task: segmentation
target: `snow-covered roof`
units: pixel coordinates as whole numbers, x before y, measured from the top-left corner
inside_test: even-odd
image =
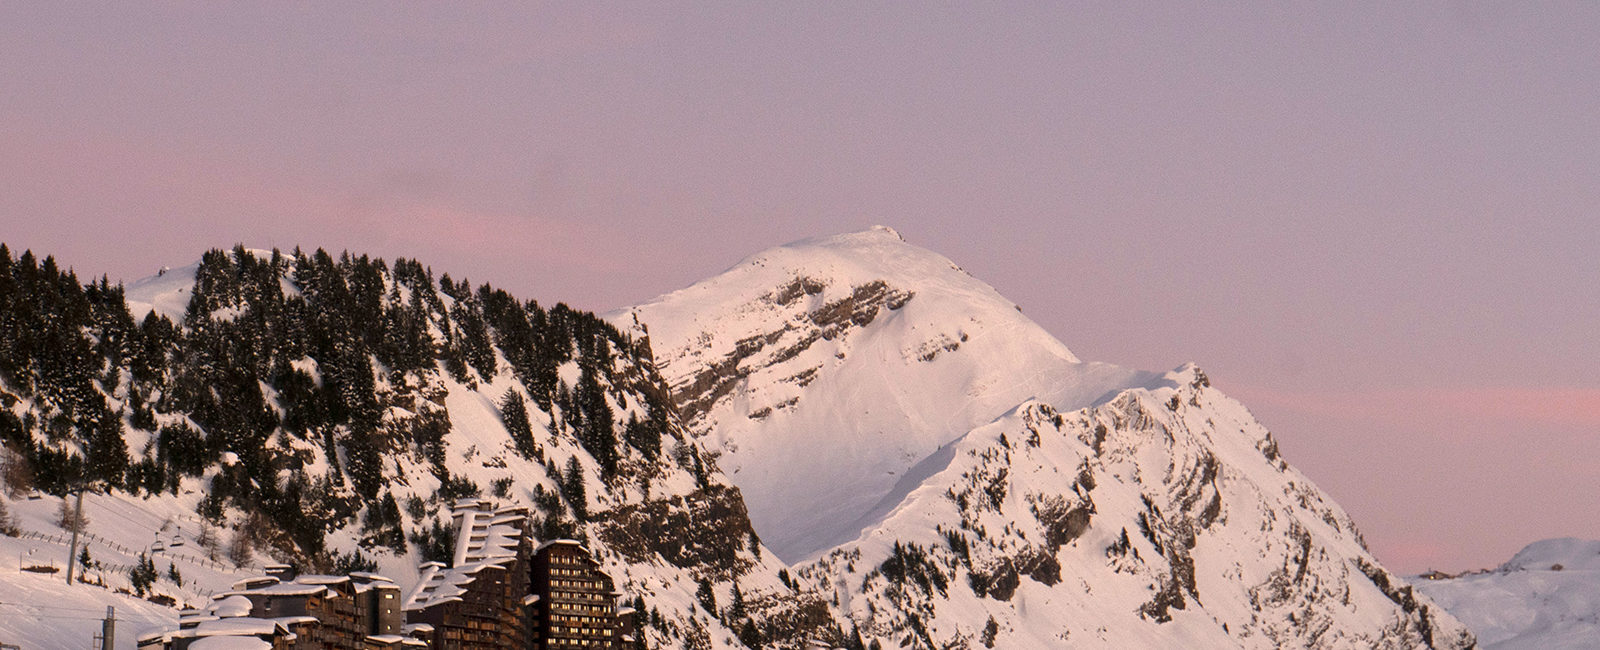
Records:
[[[227,595],[214,601],[205,611],[216,617],[238,617],[247,616],[253,607],[253,603],[246,597],[241,595]]]
[[[233,582],[230,588],[236,591],[244,591],[267,585],[274,584],[281,582],[279,578],[271,576],[253,576]]]
[[[181,616],[178,621],[180,627],[191,627],[205,621],[214,620],[220,617],[215,615],[203,613],[192,613]]]
[[[587,548],[579,541],[570,539],[552,539],[539,544],[536,550],[543,550],[548,547],[558,545],[570,545],[579,547],[587,552]]]
[[[198,639],[189,645],[190,650],[269,650],[273,647],[271,643],[252,636],[221,636]]]
[[[490,500],[473,497],[456,500],[452,507],[452,511],[461,511],[465,510],[472,511],[485,511],[492,510],[494,506]]]
[[[242,597],[246,594],[261,594],[277,596],[313,596],[327,592],[327,587],[322,585],[306,584],[294,582],[271,585],[255,589],[229,593],[229,597]]]
[[[526,509],[519,506],[494,509],[492,502],[484,499],[463,499],[456,502],[454,517],[458,526],[453,569],[436,562],[422,564],[417,584],[406,597],[403,610],[415,611],[453,600],[457,600],[477,573],[489,567],[503,567],[516,558],[524,537],[527,520]]]
[[[237,617],[223,618],[203,623],[193,629],[180,631],[174,636],[195,638],[213,636],[242,635],[267,635],[287,633],[287,627],[275,620],[243,616]]]
[[[350,576],[342,576],[315,574],[300,575],[294,579],[294,582],[303,584],[314,585],[332,585],[350,582]]]
[[[497,511],[486,508],[476,509],[458,508],[454,514],[459,524],[454,560],[456,566],[491,558],[515,556],[523,535],[526,518],[525,510],[515,508],[523,514],[510,514],[504,509]]]
[[[298,625],[319,623],[319,619],[313,616],[286,616],[284,617],[275,617],[270,620],[280,623],[286,627]]]
[[[501,557],[484,560],[430,573],[424,578],[407,598],[403,608],[407,611],[415,611],[459,599],[467,591],[466,587],[475,579],[477,573],[492,567],[504,568],[515,557]]]

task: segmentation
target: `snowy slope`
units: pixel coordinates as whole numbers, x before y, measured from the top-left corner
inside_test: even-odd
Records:
[[[942,256],[904,243],[894,230],[880,227],[862,232],[800,241],[749,257],[725,273],[637,307],[606,314],[622,328],[644,325],[661,373],[667,379],[691,429],[722,453],[718,463],[742,489],[753,520],[768,545],[789,562],[807,558],[852,538],[883,514],[882,504],[922,459],[956,438],[1031,398],[1072,409],[1156,378],[1106,364],[1081,362],[1062,344],[1020,313],[1016,306]]]
[[[768,544],[794,562],[799,592],[822,596],[870,642],[939,647],[1015,647],[1470,648],[1474,641],[1463,626],[1376,563],[1347,515],[1281,458],[1268,431],[1192,366],[1159,375],[1080,361],[1009,302],[941,256],[907,244],[892,229],[881,229],[802,241],[754,255],[716,277],[608,317],[647,336],[686,423],[748,498],[752,521]]]
[[[116,648],[133,648],[140,633],[177,625],[176,609],[133,596],[129,572],[143,552],[156,567],[159,578],[151,590],[153,597],[171,597],[176,606],[205,604],[212,593],[224,591],[242,575],[258,568],[253,562],[240,569],[221,556],[214,560],[202,540],[203,525],[193,508],[200,495],[190,491],[148,499],[128,499],[98,494],[86,495],[83,508],[89,531],[80,539],[80,547],[88,550],[93,568],[86,572],[76,568],[76,579],[88,580],[69,587],[64,578],[71,533],[57,526],[61,499],[47,496],[8,502],[8,507],[22,533],[21,537],[0,537],[0,568],[0,641],[32,648],[88,647],[92,637],[100,631],[107,605],[114,607],[119,621],[116,627]],[[56,573],[20,572],[22,566],[56,568]],[[181,583],[172,582],[167,573],[175,566]]]
[[[1415,578],[1413,584],[1473,630],[1485,650],[1560,650],[1597,647],[1600,643],[1600,541],[1565,538],[1539,541],[1524,548],[1509,561],[1493,571],[1435,580]]]
[[[181,323],[187,309],[199,264],[197,262],[178,268],[164,268],[155,275],[137,280],[125,287],[125,298],[131,315],[137,320],[142,321],[146,314],[152,312]]]
[[[497,501],[534,506],[545,522],[573,526],[561,535],[584,539],[624,593],[643,596],[652,616],[644,632],[653,647],[731,648],[755,634],[755,647],[850,646],[856,634],[887,647],[1144,647],[1469,648],[1473,641],[1461,625],[1370,558],[1348,516],[1281,458],[1265,429],[1192,366],[1155,374],[1081,361],[1004,298],[939,255],[908,245],[890,229],[806,240],[753,256],[718,277],[608,318],[633,338],[585,326],[619,354],[601,354],[595,338],[558,363],[560,390],[542,405],[501,347],[491,348],[494,371],[436,366],[391,373],[372,357],[373,389],[388,447],[379,466],[381,490],[403,503],[397,528],[414,535],[448,510],[441,475],[504,493]],[[169,534],[196,548],[196,505],[222,467],[212,466],[171,493],[90,497],[90,530],[103,541],[107,589],[38,582],[32,574],[0,575],[0,586],[87,611],[130,599],[114,593],[138,551],[165,539],[156,567],[178,562],[186,585],[157,582],[157,592],[191,603],[260,562],[290,559],[294,543],[232,505],[220,515],[222,539],[241,526],[270,539],[242,569],[174,559]],[[306,512],[334,523],[322,541],[333,555],[359,549],[406,588],[416,581],[417,543],[391,548],[363,527],[374,502],[342,517]],[[340,467],[350,468],[349,449],[279,429],[264,446],[297,461],[277,479],[346,495]],[[619,441],[616,473],[607,478],[580,430],[591,413],[607,412],[617,433],[669,411],[658,457]],[[35,543],[61,544],[53,500],[7,499],[28,538],[0,538],[0,553],[24,553]],[[197,268],[130,286],[129,308],[182,317]],[[464,340],[475,300],[459,288],[422,312],[434,344]],[[94,617],[51,629],[37,608],[0,626],[30,648],[93,634]],[[524,397],[536,453],[518,450],[500,409],[508,394]],[[378,276],[384,302],[415,305],[416,287],[383,270]],[[95,384],[114,413],[134,401],[125,370],[121,382]],[[336,359],[305,356],[283,360],[319,385]],[[249,314],[248,306],[224,302],[196,321],[201,328]],[[135,456],[148,454],[151,435],[129,425],[125,440]],[[578,407],[576,388],[587,375],[604,407]],[[263,381],[264,406],[282,415],[283,395]],[[432,430],[446,430],[438,450],[411,441]],[[129,612],[157,621],[163,613],[130,601]],[[299,295],[298,281],[284,275],[282,295]],[[161,411],[158,424],[181,423],[188,416]],[[9,406],[18,415],[37,406],[24,398]],[[570,499],[574,474],[582,485],[581,504]],[[244,465],[230,452],[220,463]]]
[[[177,267],[164,267],[154,275],[135,280],[124,287],[125,297],[129,313],[137,322],[141,322],[151,312],[180,323],[184,320],[193,292],[199,262]],[[273,251],[262,249],[244,249],[260,260],[272,259]],[[297,292],[292,284],[286,280],[279,284],[285,295],[292,295]]]
[[[373,396],[382,410],[379,431],[390,442],[378,466],[381,493],[402,503],[397,528],[407,536],[425,531],[436,520],[449,521],[449,499],[440,495],[441,474],[472,485],[497,504],[529,506],[543,521],[569,527],[559,535],[583,540],[628,599],[643,596],[659,622],[641,631],[653,646],[734,647],[734,632],[698,605],[697,585],[707,582],[726,600],[735,580],[753,597],[782,589],[776,573],[784,566],[752,536],[739,494],[672,418],[662,432],[660,456],[647,459],[636,446],[618,444],[617,474],[607,478],[572,423],[575,407],[564,400],[547,410],[539,404],[498,346],[492,374],[469,369],[464,378],[439,366],[400,373],[373,361]],[[139,633],[176,624],[176,610],[119,592],[131,590],[130,570],[141,552],[149,553],[160,576],[153,591],[182,605],[203,605],[209,596],[270,562],[324,562],[358,551],[407,590],[416,580],[422,553],[414,539],[393,549],[365,527],[379,503],[360,503],[354,513],[303,512],[306,519],[329,528],[321,541],[328,551],[307,559],[284,534],[253,513],[228,505],[210,530],[224,547],[217,562],[199,541],[201,500],[225,467],[244,464],[230,451],[200,476],[182,476],[174,492],[94,494],[85,499],[89,549],[98,566],[89,576],[105,585],[65,585],[64,575],[20,572],[17,562],[65,567],[68,535],[56,521],[60,498],[0,494],[23,534],[16,538],[0,536],[0,556],[13,559],[0,568],[0,642],[31,648],[86,647],[108,604],[125,620],[118,628],[116,648],[133,648]],[[614,355],[578,349],[555,368],[564,392],[579,384],[582,364],[598,375],[606,410],[619,437],[631,421],[651,419],[648,393],[659,383],[652,368],[618,339],[607,338]],[[314,489],[349,493],[350,449],[298,436],[279,427],[263,443],[273,453],[296,458],[295,465],[275,472],[279,482],[306,481]],[[183,324],[200,265],[189,265],[128,285],[126,300],[136,320],[153,310]],[[507,429],[501,407],[509,393],[523,397],[537,453],[521,453]],[[435,343],[461,335],[459,301],[442,294],[443,308],[429,312],[426,324]],[[113,412],[126,412],[133,397],[126,369],[116,383],[94,382]],[[153,435],[124,420],[123,436],[135,461],[151,454]],[[252,558],[237,567],[226,557],[236,529],[255,530]],[[411,444],[410,432],[422,426],[446,431],[436,459]],[[404,305],[413,291],[387,272],[381,276],[384,299]],[[320,384],[327,366],[306,355],[289,363]],[[266,407],[283,416],[284,398],[264,380],[261,388]],[[19,414],[43,407],[26,398],[0,401],[0,406]],[[226,303],[208,315],[213,319],[235,319],[249,307]],[[284,296],[301,295],[290,264],[278,284]],[[183,413],[160,411],[154,417],[160,425],[195,422]],[[182,586],[165,577],[171,564],[181,572]],[[572,482],[583,485],[582,503],[573,503]],[[144,399],[157,402],[162,387],[152,386]],[[584,336],[610,337],[591,328]],[[274,254],[246,252],[262,260]],[[568,324],[590,317],[571,315]],[[586,520],[573,521],[581,507]]]
[[[1128,390],[1105,404],[1066,413],[1034,400],[965,436],[940,455],[939,467],[879,525],[799,571],[807,581],[834,593],[865,635],[890,641],[918,635],[933,640],[983,638],[992,620],[994,647],[1205,648],[1467,648],[1472,642],[1467,630],[1382,569],[1364,548],[1351,520],[1305,477],[1278,458],[1270,436],[1241,405],[1210,386],[1203,374],[1191,366],[1167,374],[1168,388]],[[894,580],[896,545],[927,559],[921,565],[944,576],[945,589],[927,589],[914,580]]]

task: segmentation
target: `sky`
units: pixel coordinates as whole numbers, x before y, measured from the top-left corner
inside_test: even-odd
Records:
[[[937,3],[0,3],[0,242],[54,256],[81,276],[133,281],[221,246],[322,248],[407,258],[527,297],[598,311],[639,302],[717,273],[753,252],[800,238],[888,225],[989,282],[1081,357],[1152,370],[1194,361],[1276,433],[1285,455],[1353,514],[1378,558],[1397,572],[1493,567],[1533,539],[1600,534],[1600,214],[1600,5],[1589,3]]]

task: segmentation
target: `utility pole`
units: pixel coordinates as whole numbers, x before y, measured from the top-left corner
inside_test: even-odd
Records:
[[[68,586],[72,585],[73,576],[77,553],[79,532],[83,527],[82,509],[83,505],[83,491],[81,487],[76,494],[76,503],[71,523],[72,533],[71,542],[67,559],[67,568],[66,577]]]
[[[114,606],[107,606],[106,618],[104,619],[101,637],[102,643],[100,650],[114,650],[115,615]]]

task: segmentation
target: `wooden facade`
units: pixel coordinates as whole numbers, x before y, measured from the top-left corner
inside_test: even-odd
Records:
[[[533,625],[528,609],[521,601],[527,589],[525,561],[507,561],[500,564],[483,563],[473,567],[458,567],[467,578],[456,584],[460,592],[434,601],[419,609],[408,612],[408,621],[414,623],[426,623],[432,626],[431,640],[433,647],[467,650],[483,650],[528,647]]]
[[[603,572],[587,550],[580,543],[570,540],[557,540],[542,544],[535,555],[532,570],[532,587],[539,600],[534,604],[541,634],[537,647],[543,650],[552,649],[594,648],[609,649],[622,648],[622,630],[618,623],[617,596],[612,579]]]

